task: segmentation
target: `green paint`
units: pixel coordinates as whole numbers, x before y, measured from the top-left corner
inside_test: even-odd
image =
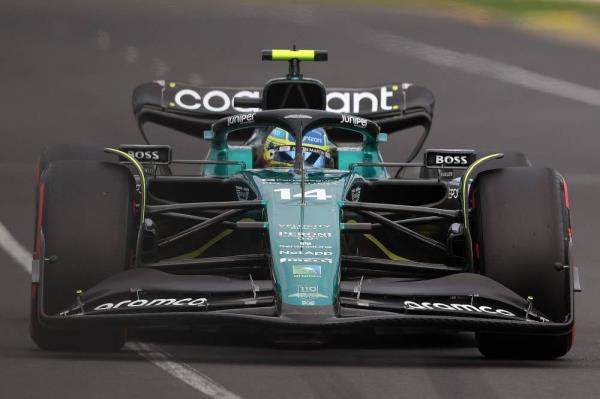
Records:
[[[344,199],[349,183],[356,175],[345,171],[307,171],[305,185],[305,206],[301,205],[300,177],[286,168],[273,168],[272,169],[242,171],[241,176],[253,186],[267,202],[266,207],[274,278],[279,296],[284,304],[303,306],[322,306],[335,304],[338,297],[340,274],[340,215],[339,202]]]

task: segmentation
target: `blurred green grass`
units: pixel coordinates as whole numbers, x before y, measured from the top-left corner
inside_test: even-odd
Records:
[[[541,12],[572,12],[581,13],[589,15],[591,14],[600,17],[600,1],[596,0],[578,0],[490,0],[461,0],[457,1],[447,1],[447,5],[458,5],[461,3],[475,7],[479,7],[514,16],[520,16],[527,14]]]

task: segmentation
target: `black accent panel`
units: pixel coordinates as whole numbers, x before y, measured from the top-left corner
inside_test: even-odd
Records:
[[[326,110],[326,90],[324,86],[320,81],[311,79],[296,80],[280,79],[275,79],[268,82],[264,88],[263,93],[263,101],[262,110],[290,108]]]

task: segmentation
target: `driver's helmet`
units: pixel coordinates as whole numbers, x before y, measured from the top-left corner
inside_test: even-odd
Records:
[[[278,166],[293,166],[296,154],[295,149],[295,136],[283,129],[276,127],[269,134],[265,141],[263,155],[263,163],[265,167]],[[304,135],[302,144],[303,150],[304,163],[306,167],[323,168],[331,167],[333,161],[330,143],[323,128],[317,128],[309,131]]]

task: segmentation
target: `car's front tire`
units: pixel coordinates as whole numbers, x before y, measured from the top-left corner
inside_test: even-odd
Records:
[[[78,290],[86,290],[108,277],[124,270],[129,266],[134,246],[134,214],[135,184],[132,175],[126,167],[116,164],[98,161],[55,161],[48,164],[40,177],[38,205],[38,213],[41,222],[36,231],[37,240],[36,247],[45,247],[44,251],[38,254],[41,259],[49,259],[41,263],[41,278],[34,290],[31,307],[30,329],[31,337],[40,348],[47,350],[72,351],[76,350],[95,351],[112,351],[120,349],[125,341],[125,330],[121,328],[68,329],[51,327],[42,323],[40,319],[42,309],[47,316],[55,316],[67,309],[75,302]],[[40,245],[39,240],[43,240],[45,245]],[[37,297],[40,292],[44,297]]]
[[[476,262],[479,272],[506,286],[524,298],[533,297],[533,306],[554,322],[564,322],[571,317],[571,292],[569,270],[557,266],[569,264],[570,236],[569,212],[562,177],[552,169],[515,167],[490,170],[480,173],[474,187],[476,253],[479,257]],[[538,336],[481,332],[477,334],[478,348],[484,356],[496,358],[553,358],[562,356],[569,351],[573,340],[572,333],[553,336]]]

